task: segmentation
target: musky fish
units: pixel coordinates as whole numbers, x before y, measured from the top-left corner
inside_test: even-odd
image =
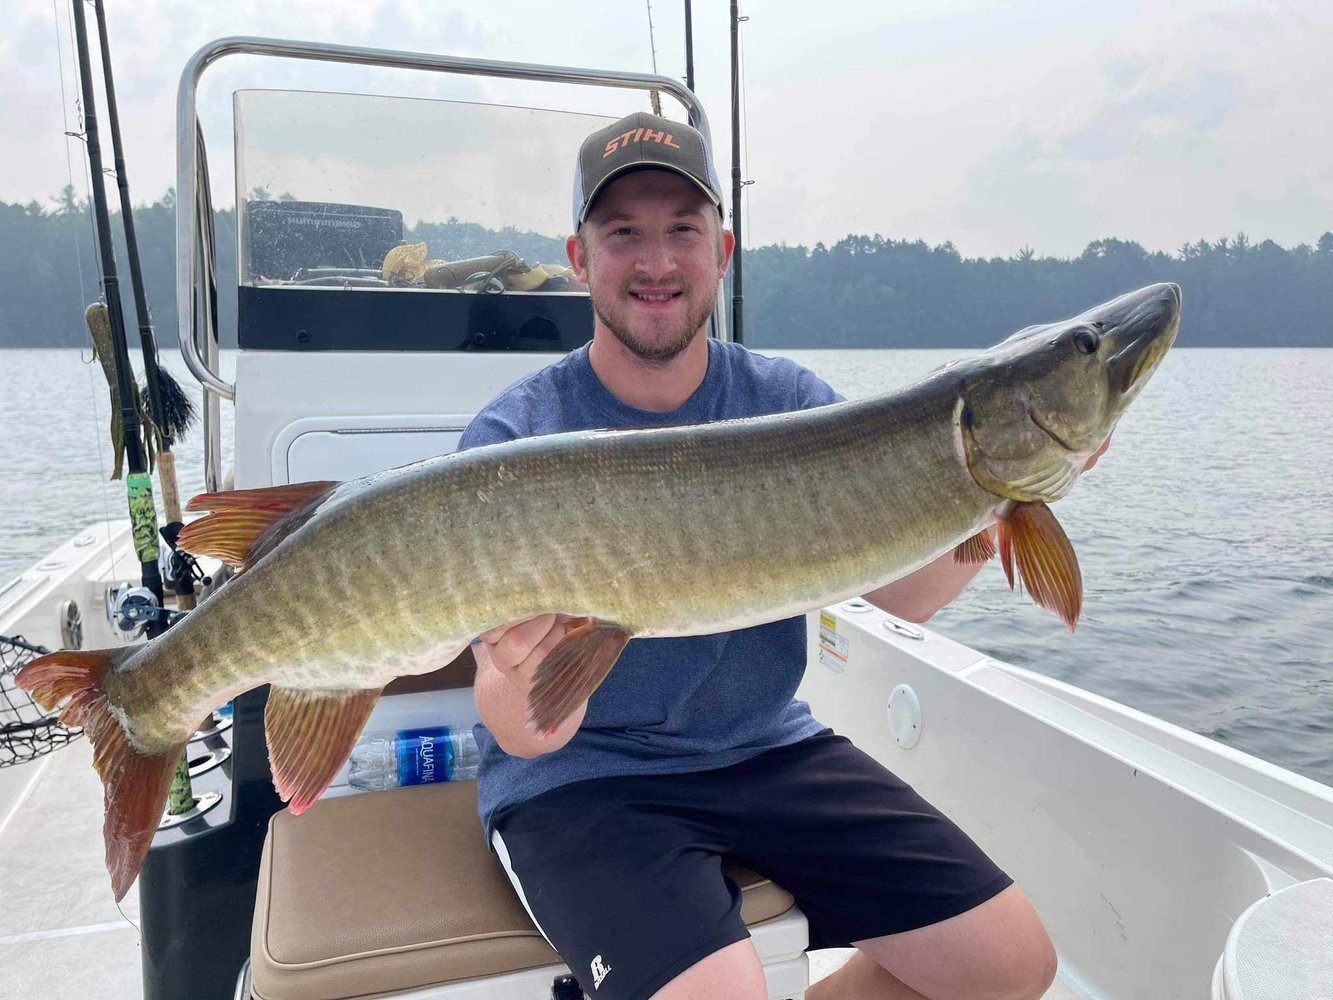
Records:
[[[64,700],[61,722],[86,729],[104,785],[106,861],[117,900],[132,884],[158,825],[174,767],[191,735],[214,706],[263,683],[272,685],[264,718],[275,786],[296,814],[318,799],[347,756],[387,681],[439,668],[490,627],[551,611],[576,616],[563,640],[537,669],[528,708],[531,727],[549,731],[596,689],[630,638],[715,633],[799,614],[884,585],[952,550],[960,561],[982,561],[995,555],[988,525],[998,523],[998,549],[1007,575],[1073,629],[1081,608],[1081,582],[1074,551],[1046,504],[1064,497],[1177,336],[1179,287],[1162,283],[1117,298],[1064,322],[1027,328],[977,357],[945,366],[911,386],[879,396],[794,413],[682,427],[564,433],[520,440],[442,457],[340,484],[325,482],[203,494],[189,508],[211,512],[183,529],[178,543],[243,569],[217,593],[154,642],[112,649],[54,652],[25,666],[17,682],[48,710]]]

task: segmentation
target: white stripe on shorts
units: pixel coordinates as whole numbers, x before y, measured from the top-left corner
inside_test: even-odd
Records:
[[[519,879],[512,866],[510,855],[497,828],[492,834],[492,844],[498,857],[522,904],[534,924],[554,950],[554,945],[537,920],[527,900],[526,895]]]

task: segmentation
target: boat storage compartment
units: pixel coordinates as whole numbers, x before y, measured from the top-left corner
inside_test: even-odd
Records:
[[[327,1000],[385,994],[424,997],[547,998],[553,979],[568,970],[534,924],[487,844],[476,812],[476,782],[459,781],[323,799],[298,818],[285,810],[273,815],[263,849],[252,932],[251,992],[259,1000]],[[753,934],[769,983],[770,997],[801,997],[806,986],[808,929],[790,894],[765,878],[733,865],[723,869],[742,889],[742,915]]]
[[[1260,899],[1242,913],[1233,926],[1214,974],[1212,1000],[1312,1000],[1333,996],[1333,879],[1319,878],[1294,884]]]

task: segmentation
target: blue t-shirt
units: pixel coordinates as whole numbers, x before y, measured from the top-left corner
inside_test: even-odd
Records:
[[[769,749],[803,740],[825,728],[813,718],[806,703],[793,699],[806,665],[805,618],[799,616],[750,628],[711,635],[630,640],[606,679],[591,696],[582,726],[562,749],[531,759],[515,758],[502,751],[484,723],[473,728],[481,753],[477,807],[489,842],[495,816],[503,809],[564,784],[597,777],[688,772],[726,767]],[[627,406],[606,389],[590,366],[587,345],[507,388],[478,413],[461,438],[459,450],[542,434],[601,428],[635,428],[712,421],[807,409],[839,401],[843,398],[814,374],[792,362],[756,354],[739,345],[710,338],[707,373],[701,385],[680,407],[663,413]]]

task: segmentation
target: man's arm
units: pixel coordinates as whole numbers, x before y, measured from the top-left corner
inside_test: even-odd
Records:
[[[984,564],[968,564],[956,562],[952,550],[908,575],[864,595],[864,599],[885,611],[910,622],[923,623],[958,596]]]
[[[952,550],[912,573],[863,596],[865,600],[902,619],[917,623],[923,623],[956,598],[984,564],[968,564],[956,562]],[[1110,436],[1090,457],[1084,467],[1083,472],[1090,470],[1105,452],[1110,442]],[[994,537],[994,528],[988,525],[986,529]]]

